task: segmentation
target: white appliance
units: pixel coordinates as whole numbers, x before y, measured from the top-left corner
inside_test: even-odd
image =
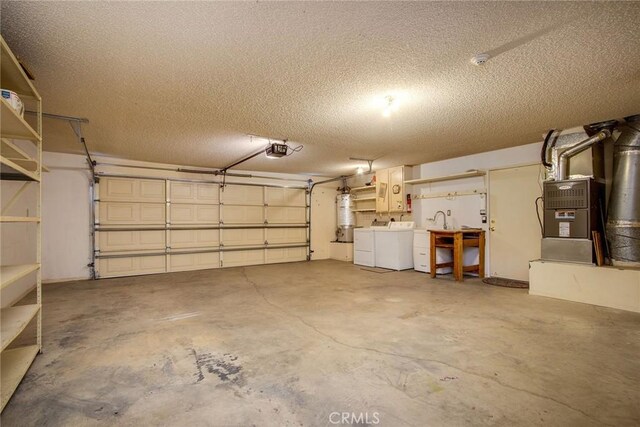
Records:
[[[391,222],[388,228],[379,228],[374,230],[374,249],[375,267],[385,268],[395,270],[404,270],[414,268],[412,249],[413,245],[414,227],[414,222],[408,221],[404,222]]]
[[[356,228],[354,231],[354,253],[353,260],[354,264],[372,267],[375,267],[374,241],[373,228]]]
[[[354,228],[354,251],[353,260],[354,264],[372,267],[375,267],[375,257],[374,234],[374,230],[384,229],[388,229],[389,225],[388,221],[374,221],[369,228]]]
[[[421,272],[430,273],[430,234],[427,230],[421,229],[414,230],[413,253],[414,269]],[[444,249],[439,249],[436,253],[436,263],[444,263],[453,261],[451,251]],[[451,272],[451,268],[450,267],[436,269],[438,274],[443,274]]]

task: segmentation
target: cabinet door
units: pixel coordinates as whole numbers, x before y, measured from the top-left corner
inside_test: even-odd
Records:
[[[388,169],[384,169],[376,172],[376,212],[381,213],[387,213],[389,210],[389,176]]]
[[[404,189],[404,166],[400,166],[389,169],[389,212],[403,212],[405,209],[405,197],[406,197]]]

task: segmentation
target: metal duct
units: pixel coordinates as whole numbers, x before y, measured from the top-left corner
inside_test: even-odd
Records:
[[[559,157],[559,164],[557,180],[564,180],[568,179],[568,160],[572,157],[584,151],[593,145],[611,136],[611,131],[604,129],[591,137],[563,151]]]
[[[615,265],[640,265],[640,114],[625,118],[626,126],[622,127],[620,135],[614,146],[614,161],[613,182],[609,204],[607,224],[607,234],[610,241],[610,256]]]

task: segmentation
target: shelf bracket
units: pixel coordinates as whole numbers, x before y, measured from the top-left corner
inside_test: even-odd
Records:
[[[9,201],[5,204],[4,205],[0,213],[3,215],[10,209],[17,200],[22,193],[32,181],[27,181],[22,183],[22,185],[16,192]]]

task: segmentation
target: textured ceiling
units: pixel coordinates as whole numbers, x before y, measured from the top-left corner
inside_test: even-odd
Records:
[[[421,163],[539,141],[542,133],[550,127],[570,127],[640,112],[640,3],[468,2],[283,3],[243,2],[2,2],[1,32],[10,45],[32,68],[47,112],[89,118],[84,132],[91,151],[124,158],[202,166],[223,166],[264,145],[266,141],[248,138],[248,133],[286,139],[305,148],[287,159],[269,160],[261,156],[243,165],[243,169],[326,174],[351,173],[358,164],[348,157],[379,158],[374,167]],[[68,125],[45,120],[45,150],[80,152]],[[400,101],[399,110],[389,118],[382,118],[380,100],[390,94]],[[481,51],[493,55],[485,66],[471,65],[470,58]]]

